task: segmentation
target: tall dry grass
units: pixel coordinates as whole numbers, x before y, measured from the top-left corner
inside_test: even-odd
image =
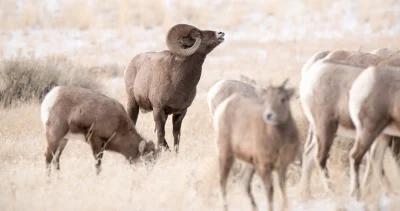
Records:
[[[230,1],[224,0],[195,2],[171,0],[156,0],[142,1],[136,0],[100,1],[82,0],[38,1],[2,0],[0,4],[0,57],[8,59],[18,54],[33,55],[37,59],[11,65],[18,68],[17,75],[9,78],[22,78],[26,73],[30,79],[15,87],[25,87],[23,91],[31,94],[56,81],[78,81],[87,75],[96,79],[101,91],[125,104],[126,100],[122,75],[123,68],[135,54],[145,51],[157,51],[165,49],[165,33],[172,24],[186,21],[202,28],[213,28],[227,32],[226,41],[209,55],[204,63],[202,77],[198,86],[198,94],[183,123],[180,154],[166,153],[152,166],[137,165],[131,166],[121,156],[111,152],[105,152],[103,171],[99,176],[95,175],[94,159],[87,144],[79,140],[70,141],[61,158],[61,171],[47,178],[44,161],[46,143],[40,121],[39,105],[37,100],[29,100],[14,107],[0,108],[0,210],[213,210],[222,210],[218,181],[216,145],[206,102],[206,92],[212,84],[221,79],[238,79],[243,74],[256,79],[260,84],[277,83],[289,77],[291,86],[298,87],[301,65],[316,51],[341,49],[366,51],[383,47],[400,48],[398,38],[399,2],[390,0],[354,1],[324,1],[310,0],[283,2],[278,0],[258,1]],[[301,200],[297,185],[300,174],[299,167],[292,167],[289,173],[289,197],[291,210],[333,210],[400,210],[399,196],[392,193],[386,196],[384,187],[375,180],[365,191],[365,201],[358,202],[348,196],[348,152],[352,145],[352,140],[337,138],[328,163],[335,191],[331,193],[325,193],[318,178],[314,173],[312,187],[315,197],[308,201]],[[228,190],[228,200],[231,210],[250,210],[250,203],[246,197],[243,182],[239,173],[230,178]],[[147,139],[156,140],[152,114],[139,114],[137,129]],[[298,100],[294,99],[292,106],[295,118],[304,141],[307,125]],[[384,162],[394,190],[399,190],[397,165],[389,155]],[[264,193],[259,177],[255,177],[253,188],[256,200],[261,209],[266,209]],[[60,55],[69,59],[66,63],[46,65],[45,56]],[[172,127],[169,119],[166,130],[167,140],[172,141]],[[64,69],[77,69],[75,76],[63,75]],[[40,91],[34,97],[44,94]],[[73,80],[69,77],[80,77]]]
[[[41,100],[48,91],[55,86],[60,85],[65,85],[78,86],[93,89],[99,89],[95,75],[90,75],[90,72],[85,69],[85,67],[72,63],[66,59],[57,57],[39,59],[27,58],[21,57],[8,60],[3,60],[0,64],[0,102],[3,107],[8,107],[20,103],[25,103],[34,100]]]

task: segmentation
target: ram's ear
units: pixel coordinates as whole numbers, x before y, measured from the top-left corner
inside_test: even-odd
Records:
[[[146,141],[142,140],[139,144],[138,149],[140,155],[143,155],[144,152],[146,147]]]

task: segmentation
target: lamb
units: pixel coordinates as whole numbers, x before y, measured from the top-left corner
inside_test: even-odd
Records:
[[[84,135],[87,143],[90,144],[96,163],[95,165],[97,173],[100,173],[101,167],[101,161],[104,149],[120,153],[124,156],[131,162],[135,162],[142,156],[147,156],[151,153],[155,153],[155,146],[153,142],[147,141],[136,131],[123,106],[115,100],[96,92],[87,89],[69,86],[57,86],[50,91],[45,97],[41,105],[41,120],[44,126],[47,140],[46,164],[50,173],[52,161],[58,171],[60,168],[59,160],[63,150],[67,143],[69,134]]]
[[[224,33],[220,32],[205,30],[201,30],[193,26],[185,24],[177,24],[169,30],[166,41],[169,50],[158,52],[151,52],[139,54],[132,59],[124,74],[126,92],[128,97],[127,110],[134,125],[137,121],[139,109],[143,111],[153,111],[153,114],[157,136],[158,146],[170,149],[165,139],[165,125],[168,115],[172,114],[174,145],[176,151],[178,151],[180,139],[181,125],[188,108],[192,103],[196,94],[196,87],[200,79],[202,71],[202,66],[206,58],[207,54],[224,41]]]
[[[356,141],[351,151],[350,156],[351,184],[351,195],[360,198],[359,171],[360,164],[364,154],[370,147],[377,137],[382,134],[386,137],[391,136],[400,137],[400,85],[399,87],[400,76],[400,54],[398,54],[386,61],[376,66],[370,67],[359,75],[352,85],[349,94],[348,108],[356,129]],[[381,151],[381,157],[385,151]]]
[[[326,167],[326,163],[329,156],[329,151],[336,134],[354,139],[354,126],[347,107],[348,101],[348,92],[355,78],[366,68],[371,65],[375,65],[383,61],[386,58],[370,53],[342,51],[327,52],[325,51],[316,54],[303,66],[300,87],[300,98],[303,110],[310,124],[309,134],[304,149],[302,174],[301,183],[304,196],[308,197],[310,194],[310,183],[311,171],[314,166],[314,160],[317,160],[318,165],[323,171],[325,188],[330,190],[328,180],[329,175]]]
[[[297,128],[290,112],[290,100],[295,90],[284,88],[286,81],[281,86],[271,86],[265,89],[257,89],[258,98],[248,98],[236,93],[230,96],[217,107],[213,122],[216,132],[219,155],[220,171],[220,182],[225,209],[227,209],[226,198],[226,184],[229,173],[235,158],[242,160],[250,164],[254,167],[246,178],[247,188],[247,193],[251,201],[252,207],[256,210],[256,204],[254,198],[251,193],[251,184],[252,178],[255,172],[261,176],[266,191],[269,211],[273,209],[272,201],[273,195],[272,171],[277,170],[279,177],[279,185],[283,194],[283,207],[287,206],[285,186],[286,174],[287,167],[295,158],[299,145]]]

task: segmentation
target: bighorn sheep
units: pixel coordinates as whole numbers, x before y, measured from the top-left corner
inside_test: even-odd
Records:
[[[258,89],[258,98],[250,98],[244,97],[238,94],[234,94],[229,97],[218,106],[215,112],[214,125],[216,132],[219,155],[220,171],[220,181],[225,209],[227,209],[226,199],[226,185],[228,176],[235,157],[253,165],[254,167],[246,179],[247,187],[247,192],[252,204],[253,208],[257,207],[251,192],[251,184],[252,178],[255,172],[261,176],[265,189],[267,197],[269,210],[273,209],[273,186],[271,174],[273,170],[277,170],[279,177],[279,182],[283,195],[283,203],[286,208],[286,190],[285,186],[286,170],[289,164],[294,160],[299,145],[297,128],[290,112],[290,99],[295,90],[284,88],[286,81],[280,86],[276,87],[271,86],[265,89]]]
[[[361,160],[376,138],[383,133],[385,137],[391,136],[400,137],[400,83],[400,53],[397,56],[383,62],[377,66],[370,67],[361,73],[353,83],[349,93],[349,101],[348,106],[351,118],[356,128],[356,141],[350,154],[351,184],[351,194],[360,198],[359,187],[359,168]],[[383,157],[384,151],[380,151],[381,155]]]
[[[341,51],[329,52],[325,51],[316,54],[303,66],[300,87],[300,98],[303,109],[310,124],[309,134],[304,148],[302,176],[301,180],[302,188],[306,196],[310,194],[310,183],[311,171],[314,166],[314,158],[323,171],[323,173],[326,189],[330,189],[327,182],[329,176],[326,166],[326,162],[329,156],[329,151],[336,133],[343,136],[354,138],[354,126],[348,110],[348,92],[355,78],[368,66],[377,64],[385,59],[375,54],[368,53]]]
[[[212,116],[214,116],[215,111],[218,105],[219,105],[226,99],[230,96],[235,93],[239,94],[245,97],[257,97],[256,88],[252,85],[256,82],[252,82],[253,84],[249,84],[248,82],[244,82],[235,80],[220,80],[211,87],[208,93],[207,98],[208,105]]]
[[[62,152],[68,141],[67,136],[69,134],[85,135],[85,139],[91,146],[96,162],[96,169],[98,174],[101,169],[101,161],[104,150],[108,150],[118,152],[125,156],[130,161],[136,161],[139,157],[155,151],[155,147],[154,143],[145,141],[136,131],[123,106],[115,100],[90,90],[76,87],[59,86],[52,89],[45,97],[41,105],[41,120],[44,126],[48,145],[47,150],[45,154],[47,166],[50,172],[50,165],[52,161],[55,165],[56,169],[60,169],[59,160]]]
[[[125,86],[128,98],[128,102],[127,107],[128,113],[134,124],[136,124],[139,108],[143,111],[153,111],[153,115],[157,134],[158,145],[169,149],[169,147],[165,139],[165,125],[168,115],[172,114],[174,143],[175,150],[178,151],[182,121],[196,94],[196,87],[200,79],[202,70],[202,66],[207,55],[217,46],[224,41],[224,33],[215,31],[201,30],[193,26],[184,24],[179,24],[174,26],[169,30],[166,41],[169,50],[160,52],[151,52],[139,54],[132,59],[124,74],[125,82]]]

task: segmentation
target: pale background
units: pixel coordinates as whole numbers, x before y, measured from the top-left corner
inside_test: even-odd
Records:
[[[301,66],[316,51],[341,49],[369,51],[381,47],[400,49],[400,1],[396,0],[348,0],[328,1],[305,0],[281,1],[277,0],[261,1],[241,1],[211,0],[205,1],[149,0],[145,1],[125,0],[112,1],[76,0],[0,0],[0,61],[17,58],[46,59],[53,57],[61,57],[95,72],[93,79],[101,85],[101,91],[125,104],[125,96],[122,77],[123,70],[133,56],[140,52],[164,50],[167,29],[177,23],[190,23],[202,29],[209,29],[226,32],[226,40],[206,58],[198,90],[198,94],[183,124],[180,154],[165,153],[152,168],[141,165],[131,166],[119,155],[107,152],[103,160],[103,171],[100,176],[95,175],[94,162],[89,146],[81,141],[70,141],[61,159],[61,171],[47,178],[44,163],[45,140],[39,117],[39,103],[35,101],[0,110],[0,210],[222,210],[218,181],[216,146],[206,101],[206,93],[210,86],[220,79],[238,79],[241,74],[254,78],[261,84],[278,83],[289,77],[291,86],[298,86]],[[377,210],[379,206],[384,210],[399,210],[399,196],[395,194],[387,195],[375,185],[370,198],[366,203],[357,202],[348,196],[347,153],[352,140],[339,139],[341,143],[334,147],[328,167],[332,169],[336,193],[325,195],[317,176],[313,181],[314,199],[305,202],[301,200],[296,186],[299,176],[299,169],[294,166],[289,175],[289,195],[292,210]],[[228,190],[228,201],[232,210],[251,210],[239,174],[232,177]],[[137,130],[146,137],[155,140],[154,127],[151,114],[139,114]],[[307,127],[298,100],[293,100],[293,109],[303,137]],[[257,177],[254,183],[254,192],[260,209],[266,209],[264,193]],[[398,170],[390,159],[386,164],[389,170]],[[167,129],[167,140],[172,141],[171,128],[168,122]],[[107,73],[105,66],[116,66],[114,73]]]

